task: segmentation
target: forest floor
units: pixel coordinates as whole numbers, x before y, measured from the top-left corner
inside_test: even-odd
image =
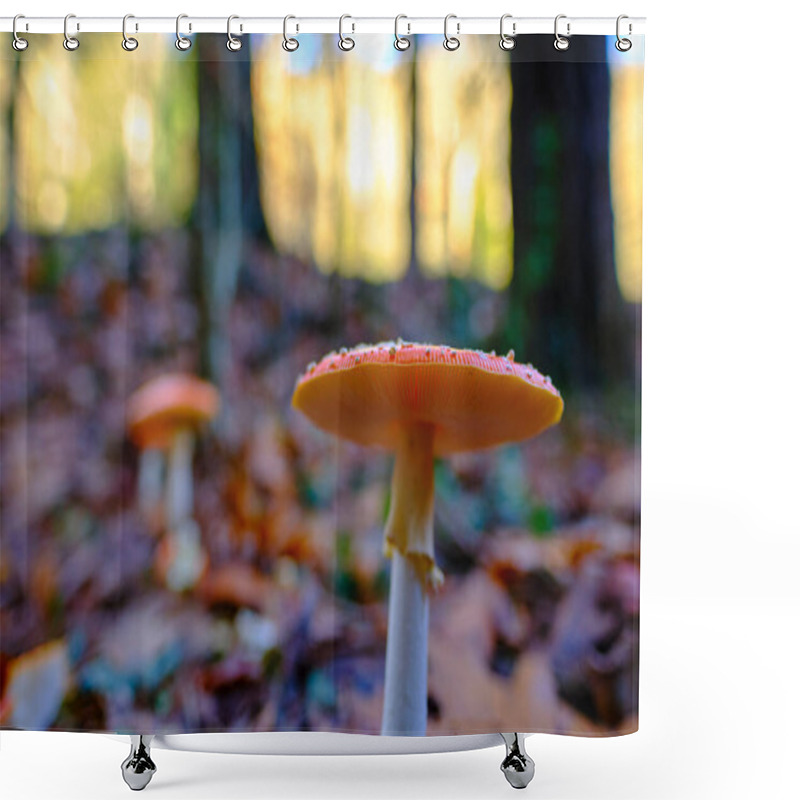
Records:
[[[186,265],[185,243],[163,237],[139,242],[132,267],[125,237],[108,233],[91,242],[90,257],[76,256],[87,243],[83,238],[55,264],[48,247],[31,239],[22,258],[7,259],[0,302],[2,523],[0,543],[0,725],[97,731],[334,730],[373,733],[380,731],[388,584],[382,537],[391,472],[390,454],[332,440],[290,409],[291,391],[307,363],[340,346],[398,337],[431,342],[448,330],[454,345],[473,340],[441,282],[419,299],[413,287],[385,291],[320,275],[309,268],[252,246],[228,318],[222,415],[199,438],[194,462],[195,514],[209,566],[197,585],[181,593],[164,586],[164,510],[142,515],[135,502],[139,455],[125,431],[126,398],[146,379],[167,371],[198,371],[202,319]],[[529,443],[445,459],[436,464],[436,554],[447,579],[431,605],[428,733],[469,733],[497,729],[598,734],[636,729],[638,656],[639,459],[629,408],[611,412],[597,396],[566,392],[563,423]],[[484,331],[502,319],[502,303],[487,290],[473,289],[474,324]]]

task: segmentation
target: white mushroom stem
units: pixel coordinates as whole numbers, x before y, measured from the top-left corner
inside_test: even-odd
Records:
[[[207,563],[207,555],[203,551],[199,527],[193,519],[185,517],[176,528],[169,532],[173,557],[168,566],[165,578],[167,586],[175,592],[180,592],[195,585],[202,573]]]
[[[160,449],[153,447],[143,449],[140,456],[137,489],[138,505],[142,512],[149,514],[159,503],[161,496],[163,461],[163,455]]]
[[[414,565],[404,556],[395,551],[392,560],[382,728],[382,735],[424,736],[426,732],[427,716],[427,683],[429,596],[419,581]]]
[[[416,424],[407,428],[397,448],[392,481],[390,509],[385,531],[385,541],[388,553],[392,555],[382,733],[387,735],[425,736],[427,712],[427,664],[429,593],[441,583],[442,576],[435,564],[433,549],[433,519],[434,497],[433,453],[434,427],[426,424]]]
[[[183,428],[175,433],[170,450],[166,492],[166,517],[168,531],[176,531],[184,520],[191,516],[193,503],[192,462],[194,446],[193,431],[189,428]]]
[[[387,555],[397,551],[405,556],[412,562],[423,585],[428,589],[436,589],[441,584],[442,574],[435,566],[433,523],[434,499],[433,444],[434,438],[434,426],[427,424],[417,423],[406,427],[396,450],[391,490],[391,503],[385,530],[385,540]]]

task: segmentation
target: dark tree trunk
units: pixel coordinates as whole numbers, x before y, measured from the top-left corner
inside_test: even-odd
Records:
[[[604,37],[574,38],[568,53],[555,54],[551,37],[520,37],[512,59],[511,163],[514,228],[514,269],[509,298],[509,331],[514,340],[505,342],[552,376],[559,386],[598,387],[607,380],[629,376],[634,343],[635,308],[623,300],[617,283],[613,256],[612,217],[609,177],[609,110],[610,84]]]
[[[16,160],[15,121],[17,96],[19,87],[20,57],[14,50],[15,56],[9,68],[8,103],[6,119],[6,127],[8,139],[8,157],[6,175],[6,184],[3,188],[7,212],[7,231],[9,239],[13,239],[17,229],[17,214],[15,198],[15,191],[17,180],[16,171],[18,167]]]
[[[193,216],[194,240],[195,244],[192,267],[195,286],[200,302],[202,348],[200,371],[225,393],[227,365],[229,361],[228,316],[235,294],[247,235],[268,241],[261,208],[253,129],[249,57],[244,51],[228,56],[219,56],[220,50],[225,54],[224,37],[206,36],[198,39],[199,147],[199,189]]]

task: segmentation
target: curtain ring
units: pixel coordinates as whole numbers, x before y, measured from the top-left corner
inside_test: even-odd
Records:
[[[226,44],[227,49],[232,52],[238,52],[242,46],[242,40],[232,35],[231,28],[231,24],[234,19],[239,19],[238,15],[232,15],[228,17],[227,26],[227,32],[228,40]],[[241,32],[241,25],[240,30]]]
[[[180,28],[181,20],[188,18],[188,14],[179,14],[176,19],[176,38],[175,45],[178,50],[185,51],[191,47],[191,39],[182,35]],[[191,25],[190,30],[191,32]]]
[[[64,19],[64,36],[63,47],[69,51],[73,51],[77,49],[80,43],[77,38],[70,36],[68,29],[69,20],[76,18],[76,14],[67,14]],[[79,24],[76,24],[76,30],[79,30]]]
[[[394,47],[399,51],[405,51],[410,47],[411,43],[410,39],[400,35],[399,30],[399,21],[402,19],[409,19],[406,15],[402,14],[395,17],[395,38]],[[407,23],[408,32],[410,35],[410,23]]]
[[[21,52],[27,49],[29,42],[25,39],[18,36],[17,29],[17,23],[19,19],[25,19],[24,15],[19,14],[14,16],[12,26],[12,35],[13,33],[12,46],[16,51]]]
[[[448,33],[448,24],[450,19],[457,19],[456,14],[448,14],[444,20],[444,34],[443,47],[450,52],[457,50],[460,46],[460,40],[455,36],[450,36]],[[456,22],[456,33],[460,33],[460,22]]]
[[[559,34],[558,27],[559,20],[563,19],[567,19],[567,15],[560,14],[555,17],[554,30],[555,37],[554,44],[555,49],[562,51],[566,51],[570,45],[569,39]],[[567,37],[570,37],[570,22],[567,22]]]
[[[353,38],[343,36],[343,24],[345,19],[353,19],[349,14],[345,14],[340,17],[339,24],[339,40],[338,45],[341,50],[346,51],[352,50],[355,46],[355,42]],[[352,33],[355,33],[355,23],[352,23]]]
[[[290,52],[296,51],[299,47],[299,42],[296,38],[288,37],[288,21],[297,18],[291,15],[287,15],[284,19],[283,28],[283,39],[282,46],[285,51]]]
[[[622,52],[626,52],[630,50],[632,46],[632,41],[627,38],[621,38],[620,34],[621,20],[630,18],[626,15],[621,15],[617,18],[616,31],[616,39],[615,46],[618,51]],[[628,26],[628,35],[631,35],[632,31],[631,23],[629,21]]]
[[[513,50],[516,45],[516,39],[514,38],[516,34],[516,23],[512,21],[512,35],[505,34],[504,29],[505,20],[512,18],[512,14],[504,14],[500,20],[500,36],[499,47],[503,50],[508,51]]]
[[[127,35],[127,20],[129,19],[136,18],[131,14],[127,14],[123,17],[122,28],[122,41],[121,45],[123,49],[130,52],[136,50],[139,44],[137,39]]]

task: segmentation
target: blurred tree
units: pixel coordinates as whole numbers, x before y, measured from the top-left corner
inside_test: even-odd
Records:
[[[408,266],[409,141],[410,134],[408,110],[410,73],[408,56],[386,46],[386,37],[364,36],[352,55],[339,50],[335,35],[310,37],[290,60],[281,49],[280,37],[263,37],[253,68],[256,134],[262,183],[261,196],[268,226],[277,248],[330,274],[337,272],[344,278],[359,277],[378,283],[399,279]]]
[[[550,36],[520,37],[510,60],[513,95],[511,114],[511,164],[514,229],[514,271],[509,294],[509,321],[502,346],[513,347],[553,376],[557,385],[591,387],[629,376],[636,339],[631,333],[639,307],[625,302],[615,278],[609,169],[609,79],[605,37],[576,37],[566,53],[555,54]]]
[[[615,256],[617,276],[624,297],[631,302],[641,302],[642,280],[642,213],[643,103],[644,69],[642,56],[639,52],[631,58],[631,52],[620,53],[610,49],[611,96],[610,101],[610,155],[611,183],[614,223]]]
[[[246,234],[270,244],[260,204],[253,126],[249,52],[220,56],[220,50],[225,54],[224,37],[207,35],[198,38],[199,154],[199,189],[192,217],[195,247],[192,261],[196,290],[200,299],[202,346],[200,372],[225,392],[225,377],[229,354],[227,319],[236,290]]]
[[[416,256],[422,273],[429,277],[453,276],[460,279],[475,279],[499,291],[507,287],[512,271],[512,234],[509,118],[511,103],[511,84],[507,57],[498,49],[496,37],[486,36],[467,37],[462,43],[462,57],[452,58],[441,46],[440,37],[421,37],[417,51],[415,116],[418,134],[415,148],[416,206],[415,233]]]
[[[75,54],[65,52],[58,37],[43,37],[30,57],[3,62],[16,70],[7,80],[0,71],[0,105],[5,95],[12,106],[13,126],[3,133],[12,140],[15,215],[18,226],[32,233],[79,235],[87,231],[105,230],[122,224],[144,230],[159,230],[184,224],[195,195],[197,121],[195,63],[170,57],[166,45],[148,54],[137,51],[121,58],[118,34],[96,34],[86,48]]]
[[[416,281],[420,280],[420,273],[417,252],[418,247],[417,172],[419,141],[420,134],[417,116],[418,92],[418,49],[417,44],[411,39],[411,44],[409,48],[409,70],[410,74],[408,92],[409,124],[410,138],[409,153],[409,262],[407,274],[409,278]]]
[[[2,161],[0,165],[0,185],[2,189],[2,197],[0,197],[0,233],[8,226],[9,232],[13,232],[15,227],[14,199],[15,183],[15,155],[14,138],[10,132],[14,131],[15,117],[15,104],[13,100],[18,89],[19,79],[19,54],[14,51],[14,57],[0,64],[0,107],[3,111],[3,125],[0,134],[0,142],[3,146],[3,150],[0,154]]]

